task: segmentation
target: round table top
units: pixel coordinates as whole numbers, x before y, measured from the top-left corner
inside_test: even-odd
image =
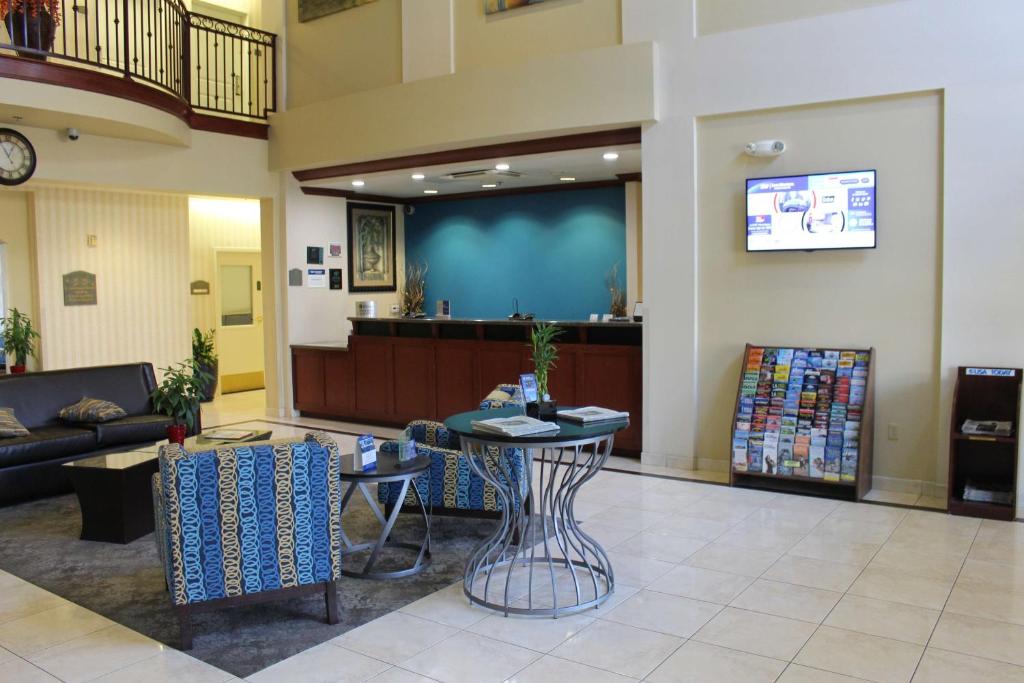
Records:
[[[376,467],[366,471],[354,468],[353,463],[353,453],[342,454],[341,463],[341,479],[346,480],[369,480],[402,477],[413,477],[429,469],[432,461],[430,456],[422,454],[400,466],[398,462],[398,456],[394,453],[382,453],[378,451],[377,456]]]
[[[444,423],[448,429],[460,435],[490,442],[528,443],[552,443],[583,440],[607,436],[627,428],[631,422],[627,419],[588,425],[584,425],[568,420],[558,419],[559,431],[525,436],[514,437],[476,431],[472,427],[471,421],[524,415],[523,409],[516,407],[473,411],[456,414],[446,419]]]

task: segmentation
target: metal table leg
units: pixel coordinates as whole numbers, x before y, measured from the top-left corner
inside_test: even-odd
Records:
[[[360,491],[382,527],[381,533],[375,541],[354,544],[342,530],[343,558],[370,550],[370,555],[361,570],[342,569],[342,575],[354,578],[377,579],[394,579],[420,573],[430,564],[430,530],[431,516],[417,488],[413,486],[414,494],[420,506],[425,526],[424,540],[420,544],[388,540],[401,511],[402,505],[412,481],[411,477],[402,480],[402,487],[398,500],[401,502],[392,509],[390,516],[385,517],[376,501],[364,483],[352,481],[343,497],[341,507],[343,513],[356,489]],[[381,552],[386,549],[397,549],[417,551],[415,562],[411,566],[404,569],[389,571],[375,571]]]

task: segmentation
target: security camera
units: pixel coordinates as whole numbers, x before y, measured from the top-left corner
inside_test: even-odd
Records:
[[[69,127],[66,131],[67,138],[71,141],[76,141],[80,138],[80,134],[77,128]]]
[[[757,157],[771,157],[780,155],[786,151],[786,142],[779,140],[761,140],[747,143],[744,150],[747,155]]]
[[[406,204],[404,207],[404,213],[407,215],[413,215],[415,212],[415,206],[411,204]]]

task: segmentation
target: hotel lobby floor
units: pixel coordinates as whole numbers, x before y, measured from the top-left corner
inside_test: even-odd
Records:
[[[468,604],[458,583],[248,677],[252,681],[550,681],[574,676],[597,681],[845,681],[954,681],[980,679],[1024,681],[1024,525],[946,516],[942,513],[865,503],[858,504],[730,488],[706,483],[605,471],[582,489],[576,509],[586,529],[609,549],[618,582],[612,601],[594,612],[557,620],[505,618]],[[235,678],[0,570],[0,680],[223,681]],[[205,414],[221,417],[246,418],[226,400]],[[273,421],[276,436],[300,435],[306,428]],[[351,446],[355,436],[333,433],[343,448]],[[255,427],[263,422],[250,411],[248,418]]]

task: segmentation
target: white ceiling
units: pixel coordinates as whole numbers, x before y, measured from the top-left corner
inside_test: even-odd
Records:
[[[640,144],[615,147],[596,148],[492,159],[436,166],[391,171],[305,182],[303,186],[314,186],[411,199],[427,197],[423,190],[432,189],[439,191],[434,197],[471,192],[486,193],[490,188],[481,187],[486,183],[497,183],[497,189],[504,190],[562,183],[560,177],[574,177],[576,183],[610,180],[615,180],[618,174],[641,172]],[[447,179],[443,177],[449,174],[477,170],[489,173],[469,179]],[[516,177],[496,171],[495,166],[500,163],[509,163],[511,173],[521,174]],[[603,160],[603,153],[616,151],[620,157],[614,161]],[[427,177],[423,180],[414,180],[411,176],[415,173],[422,173]],[[362,187],[352,186],[352,180],[362,180],[366,184]]]

